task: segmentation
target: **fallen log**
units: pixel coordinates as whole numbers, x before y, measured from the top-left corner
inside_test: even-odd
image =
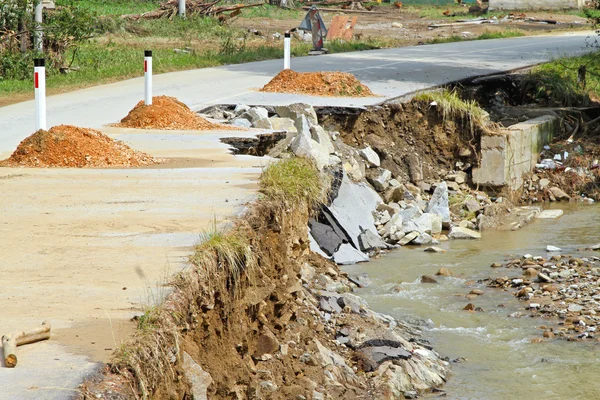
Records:
[[[16,347],[19,346],[32,343],[50,338],[50,332],[51,326],[48,321],[44,321],[40,327],[31,330],[12,333],[3,336],[2,341],[4,356],[4,360],[6,367],[12,368],[16,366],[18,361],[18,358],[16,354]]]

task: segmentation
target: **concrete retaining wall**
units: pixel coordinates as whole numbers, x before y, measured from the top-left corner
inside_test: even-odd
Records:
[[[551,141],[555,131],[558,127],[558,118],[550,116],[543,116],[525,122],[510,126],[502,134],[481,136],[481,166],[473,169],[473,182],[480,185],[496,187],[507,186],[513,189],[519,188],[523,182],[523,176],[533,170],[543,146]]]
[[[526,10],[549,9],[581,8],[584,6],[585,0],[489,0],[489,6],[490,10]]]

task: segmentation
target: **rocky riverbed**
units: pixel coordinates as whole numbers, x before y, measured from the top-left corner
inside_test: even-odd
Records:
[[[504,264],[498,263],[492,264],[492,268],[509,268],[512,275],[482,280],[488,287],[499,288],[510,292],[525,304],[523,311],[514,312],[511,316],[517,318],[524,316],[540,317],[550,320],[548,325],[541,326],[543,337],[548,339],[559,338],[572,341],[589,339],[600,340],[595,331],[600,323],[600,257],[588,255],[572,255],[560,254],[561,248],[549,245],[547,249],[549,255],[541,256],[525,255],[519,259],[513,259]],[[588,248],[591,250],[600,250],[600,244]],[[515,270],[521,273],[515,276]]]

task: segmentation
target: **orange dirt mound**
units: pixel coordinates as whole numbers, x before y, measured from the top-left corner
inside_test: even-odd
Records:
[[[238,130],[240,128],[212,123],[201,117],[192,111],[183,103],[172,97],[166,96],[157,96],[153,98],[153,104],[148,106],[141,101],[131,110],[127,116],[123,118],[117,126],[130,128],[149,129],[182,130]]]
[[[364,85],[351,74],[339,72],[324,72],[300,73],[290,70],[283,70],[260,90],[264,92],[291,93],[324,96],[355,97],[365,97],[374,96],[370,89]]]
[[[53,167],[134,167],[158,163],[162,161],[142,152],[136,151],[120,141],[116,141],[96,130],[66,125],[60,125],[51,128],[49,131],[39,130],[21,142],[9,159],[0,162],[0,166]]]

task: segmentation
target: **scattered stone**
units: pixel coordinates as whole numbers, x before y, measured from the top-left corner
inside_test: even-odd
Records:
[[[447,277],[452,276],[452,272],[447,268],[443,267],[439,269],[437,273],[436,271],[436,275],[440,276],[444,276]]]
[[[278,386],[274,383],[270,381],[260,381],[259,384],[262,390],[263,390],[270,393],[274,392],[278,390]]]
[[[477,212],[481,210],[481,207],[479,203],[476,199],[470,198],[465,201],[465,208],[470,212]]]
[[[551,187],[549,190],[556,199],[560,201],[561,200],[570,200],[570,196],[567,195],[564,191],[557,187]]]
[[[411,242],[418,245],[424,245],[431,244],[433,241],[433,239],[429,234],[425,233],[421,233]]]
[[[398,241],[398,245],[399,244],[403,246],[408,244],[418,237],[419,237],[420,233],[415,231],[407,234]]]
[[[443,182],[437,186],[432,196],[426,209],[426,213],[431,213],[439,215],[442,219],[442,223],[448,224],[451,222],[450,215],[448,200],[448,187],[446,183],[447,182]]]
[[[391,172],[386,169],[379,168],[377,169],[371,169],[367,171],[366,176],[367,181],[373,186],[376,191],[382,192],[388,187],[388,183],[392,176]]]
[[[272,354],[276,352],[279,348],[279,343],[277,339],[273,333],[265,329],[265,332],[258,337],[257,346],[256,350],[253,355],[254,358],[259,358],[265,354]]]
[[[560,252],[561,250],[561,248],[555,246],[549,245],[546,247],[546,251],[549,252]]]
[[[498,268],[502,267],[502,264],[498,263],[493,263],[491,266],[491,268]]]
[[[371,231],[366,229],[359,235],[358,240],[360,245],[360,249],[364,252],[369,252],[375,250],[388,248],[388,245],[382,240],[380,236],[375,234]]]
[[[438,282],[436,279],[431,276],[427,275],[422,275],[420,279],[421,283],[426,283],[437,284]]]
[[[367,147],[359,151],[360,156],[366,161],[369,167],[380,167],[381,165],[380,157],[379,156],[371,147],[367,146]]]
[[[453,226],[451,229],[449,236],[450,239],[478,239],[482,238],[480,233],[467,228]]]
[[[479,296],[484,294],[484,292],[482,290],[478,289],[474,289],[472,290],[471,290],[469,294],[471,294]]]
[[[475,306],[474,304],[470,303],[469,303],[462,309],[465,311],[474,311],[476,307]]]
[[[563,210],[557,209],[553,209],[555,210],[544,210],[537,215],[536,218],[541,219],[555,219],[561,217],[563,214]]]
[[[183,354],[183,370],[186,377],[191,386],[191,394],[195,400],[207,400],[208,398],[207,392],[209,387],[213,381],[209,373],[203,370],[201,366],[196,363],[188,353],[184,351]]]
[[[230,124],[237,127],[247,128],[251,128],[252,127],[252,123],[248,120],[243,118],[236,118],[229,121]]]
[[[446,250],[436,246],[432,246],[424,249],[425,252],[445,253],[446,251]]]

